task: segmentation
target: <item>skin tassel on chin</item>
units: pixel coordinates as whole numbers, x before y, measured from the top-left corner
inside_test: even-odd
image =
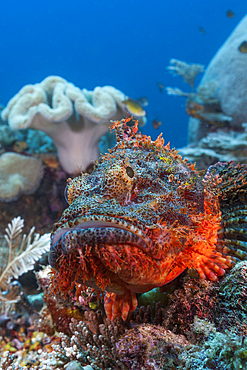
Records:
[[[106,293],[104,300],[104,306],[106,314],[110,321],[114,321],[118,316],[121,316],[124,321],[127,319],[128,314],[132,312],[136,309],[137,305],[137,301],[136,294],[130,291],[125,291],[127,292],[123,295],[118,295],[114,293]]]

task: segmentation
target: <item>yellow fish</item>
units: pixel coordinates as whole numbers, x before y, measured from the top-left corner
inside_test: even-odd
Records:
[[[130,98],[129,98],[125,100],[124,99],[123,103],[126,110],[128,112],[135,117],[141,117],[146,116],[146,111],[143,109],[142,105],[139,104],[139,102]]]
[[[247,41],[243,41],[238,48],[239,51],[244,54],[247,53]]]

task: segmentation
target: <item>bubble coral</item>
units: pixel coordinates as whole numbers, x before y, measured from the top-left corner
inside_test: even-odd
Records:
[[[122,118],[128,114],[120,104],[127,98],[125,94],[111,86],[97,87],[91,92],[85,89],[81,90],[73,84],[58,76],[49,76],[40,83],[24,86],[9,102],[6,107],[2,112],[2,119],[8,120],[10,127],[14,130],[29,128],[42,130],[51,137],[57,147],[59,160],[64,170],[71,175],[79,172],[78,167],[82,170],[85,170],[92,160],[96,160],[99,155],[98,143],[101,136],[107,132],[110,119],[117,119]]]
[[[43,176],[44,172],[43,166],[41,161],[33,157],[10,152],[5,152],[0,157],[0,201],[4,201],[9,202],[15,200],[22,194],[31,194],[35,192],[39,186],[41,180]]]

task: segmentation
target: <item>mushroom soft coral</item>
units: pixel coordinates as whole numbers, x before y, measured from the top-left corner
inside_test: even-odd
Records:
[[[111,86],[97,87],[90,92],[85,89],[81,90],[73,84],[58,76],[49,76],[40,83],[24,86],[9,102],[6,107],[2,112],[2,118],[8,121],[10,126],[13,130],[29,128],[42,130],[51,137],[57,148],[59,160],[64,170],[70,174],[76,174],[81,170],[83,172],[92,161],[98,159],[99,153],[98,144],[100,139],[107,131],[111,119],[116,120],[124,117],[128,114],[122,107],[121,103],[127,98],[125,94]]]

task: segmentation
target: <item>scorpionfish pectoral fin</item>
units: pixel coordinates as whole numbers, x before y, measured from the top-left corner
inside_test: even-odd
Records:
[[[206,193],[214,196],[217,201],[220,214],[220,226],[217,235],[216,250],[215,259],[219,258],[220,262],[224,263],[230,267],[240,260],[247,260],[247,164],[240,164],[232,161],[224,163],[219,162],[212,166],[210,166],[203,180],[204,186]],[[205,266],[210,268],[210,263]]]
[[[204,212],[190,215],[191,225],[187,225],[186,233],[186,238],[183,239],[183,245],[178,248],[179,252],[176,257],[171,266],[170,271],[165,280],[165,284],[172,280],[187,268],[196,270],[199,274],[200,278],[207,279],[214,281],[219,277],[224,275],[226,270],[234,266],[235,263],[240,260],[247,260],[247,165],[233,162],[223,163],[219,163],[209,167],[209,168],[203,180],[204,192]],[[178,233],[178,226],[175,231]]]
[[[136,309],[137,305],[137,300],[136,295],[135,293],[130,291],[131,290],[126,290],[125,294],[123,295],[119,295],[115,293],[106,293],[104,299],[104,306],[106,314],[110,321],[114,321],[117,317],[121,316],[124,321],[127,319],[128,314],[132,312]]]

